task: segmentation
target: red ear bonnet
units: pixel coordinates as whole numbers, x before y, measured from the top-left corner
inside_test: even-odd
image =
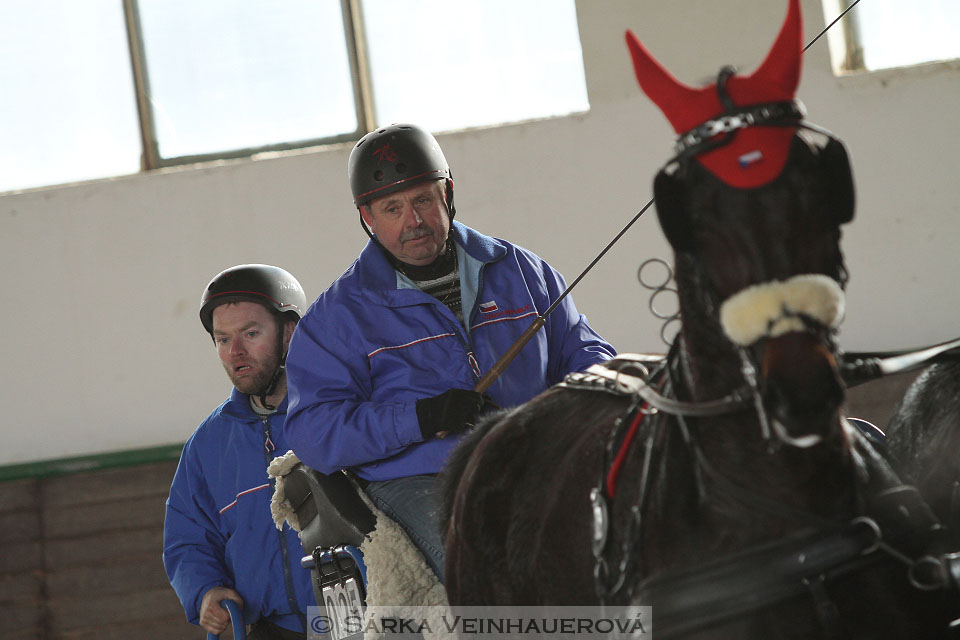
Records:
[[[697,160],[728,185],[741,188],[753,188],[768,183],[779,175],[785,165],[795,127],[760,125],[738,130],[729,144],[696,156]],[[640,87],[661,110],[680,135],[709,120],[725,113],[714,83],[702,88],[692,88],[680,82],[656,60],[629,29],[626,38]],[[790,0],[787,16],[775,43],[760,67],[750,76],[730,76],[726,84],[727,93],[736,106],[743,107],[755,104],[793,100],[800,79],[802,44],[802,29],[799,0]]]

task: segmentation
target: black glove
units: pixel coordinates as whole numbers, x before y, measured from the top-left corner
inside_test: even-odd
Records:
[[[454,388],[436,396],[417,400],[416,410],[422,437],[426,440],[439,432],[459,433],[473,427],[479,414],[483,411],[497,407],[487,395],[471,390]]]

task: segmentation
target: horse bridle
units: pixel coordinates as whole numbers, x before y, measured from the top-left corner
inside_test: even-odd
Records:
[[[805,120],[806,110],[802,102],[796,99],[758,103],[747,105],[736,105],[729,96],[726,87],[727,81],[736,71],[735,67],[725,66],[719,71],[716,86],[719,99],[724,108],[724,112],[679,135],[674,144],[675,155],[664,164],[665,169],[682,161],[719,148],[732,142],[737,131],[753,126],[797,127],[812,131],[831,139],[837,138],[828,130]]]
[[[679,135],[674,146],[675,155],[665,163],[661,171],[668,171],[672,167],[693,159],[697,156],[724,146],[732,142],[738,131],[753,126],[794,127],[813,131],[831,140],[837,140],[832,132],[804,120],[807,111],[798,99],[741,105],[736,105],[727,91],[727,82],[737,69],[731,65],[720,68],[715,85],[718,98],[724,109],[722,113]],[[763,404],[759,386],[758,368],[747,349],[741,345],[733,344],[740,359],[744,385],[720,399],[706,402],[685,402],[664,397],[649,388],[636,390],[652,407],[676,416],[714,416],[741,410],[747,403],[752,402],[760,423],[763,437],[773,447],[780,443],[801,447],[811,446],[820,440],[814,436],[792,437],[780,426],[770,419]],[[707,287],[708,307],[719,308],[720,302],[711,286]],[[846,272],[840,263],[836,280],[842,289],[846,280]],[[699,280],[708,282],[698,264]]]
[[[592,546],[595,588],[601,603],[607,603],[626,587],[628,600],[644,604],[655,591],[659,632],[682,633],[745,614],[762,606],[795,596],[810,595],[825,630],[835,627],[834,608],[824,583],[891,560],[904,564],[911,584],[922,591],[954,587],[960,579],[960,554],[932,552],[945,532],[914,487],[896,485],[872,497],[870,510],[844,524],[780,504],[733,483],[714,470],[700,452],[685,417],[702,417],[749,409],[748,402],[685,403],[668,398],[676,379],[669,375],[671,356],[622,355],[607,365],[596,365],[584,372],[568,375],[560,387],[596,391],[632,399],[627,411],[618,418],[608,438],[603,471],[590,494],[593,523]],[[673,415],[695,458],[694,472],[706,474],[712,488],[746,506],[804,526],[801,532],[784,540],[749,548],[690,569],[658,574],[635,583],[629,581],[649,489],[653,447],[667,415]],[[633,429],[645,419],[653,419],[636,436],[645,448],[636,498],[631,504],[618,558],[613,572],[608,560],[611,505],[615,496],[609,473],[614,459],[631,446]],[[860,467],[874,469],[864,456],[858,453]],[[648,403],[648,397],[661,405],[659,410]],[[858,434],[854,437],[869,446],[864,436]]]

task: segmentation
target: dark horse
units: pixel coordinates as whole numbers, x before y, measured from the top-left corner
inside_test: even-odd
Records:
[[[577,375],[477,430],[452,459],[446,473],[446,585],[451,605],[652,605],[655,637],[806,638],[944,638],[960,603],[949,579],[940,527],[912,489],[903,486],[871,444],[845,420],[834,330],[842,315],[844,271],[839,228],[853,217],[852,178],[844,145],[827,133],[824,146],[815,145],[794,94],[799,78],[801,37],[798,0],[791,0],[787,19],[769,56],[752,76],[742,77],[725,68],[711,86],[696,90],[677,83],[629,32],[628,39],[640,85],[679,131],[678,154],[654,180],[659,222],[672,247],[682,323],[679,335],[666,358],[631,356]]]
[[[952,529],[960,529],[960,362],[954,354],[952,361],[939,362],[927,368],[914,380],[897,406],[887,427],[887,440],[885,444],[894,465],[904,478],[916,486],[939,518]]]

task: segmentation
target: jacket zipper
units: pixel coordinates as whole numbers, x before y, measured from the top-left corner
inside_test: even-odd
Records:
[[[284,570],[284,578],[287,597],[291,613],[297,615],[300,620],[304,633],[306,632],[306,618],[304,612],[300,611],[297,601],[289,559],[290,553],[287,542],[287,538],[283,530],[279,528],[277,532],[280,544],[282,561]],[[272,453],[276,448],[272,440],[269,420],[269,416],[263,416],[261,420],[263,425],[265,461],[268,467],[272,459]],[[272,489],[276,490],[276,479],[271,477],[270,482]]]
[[[469,334],[466,327],[457,322],[455,317],[448,307],[444,303],[432,296],[422,291],[420,292],[427,297],[437,305],[446,311],[446,313],[453,317],[455,326],[454,333],[458,338],[466,354],[467,363],[472,373],[474,385],[483,377],[474,354],[471,341],[463,336]],[[475,299],[470,315],[465,318],[464,323],[468,325],[470,320],[477,307],[477,303]],[[482,268],[481,266],[480,279],[482,282]]]
[[[465,320],[466,325],[469,326],[478,309],[482,291],[484,274],[487,263],[482,263],[478,270],[478,275],[476,295],[471,309]],[[468,362],[474,376],[474,384],[478,383],[482,379],[483,375],[478,362],[473,351],[471,342],[468,340],[466,344]],[[469,331],[464,326],[464,330],[470,335]]]

